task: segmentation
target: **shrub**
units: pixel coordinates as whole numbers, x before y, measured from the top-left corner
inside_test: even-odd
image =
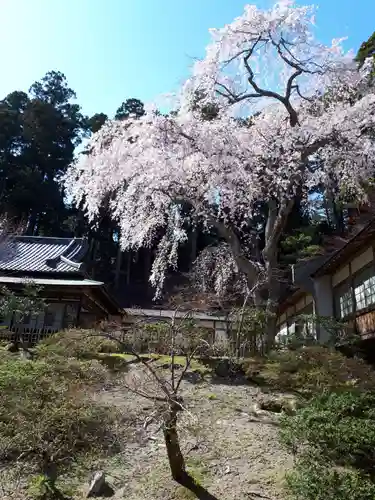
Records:
[[[253,362],[249,362],[247,368],[247,376],[259,383],[268,385],[278,390],[291,391],[297,391],[308,396],[331,390],[346,390],[352,388],[363,390],[371,390],[375,388],[375,371],[364,361],[357,358],[348,358],[335,349],[321,346],[311,346],[292,351],[288,350],[271,353],[267,359],[257,361],[255,374]]]
[[[311,399],[306,406],[301,408],[292,416],[284,416],[281,421],[283,442],[297,455],[295,470],[287,478],[287,485],[295,499],[318,500],[322,499],[341,500],[349,498],[357,500],[369,500],[375,498],[375,486],[373,472],[375,464],[375,393],[349,389],[345,391],[325,393]]]
[[[287,445],[294,450],[303,449],[307,446],[313,447],[319,454],[336,463],[356,467],[367,471],[372,469],[375,465],[375,394],[369,392],[361,393],[357,391],[353,392],[323,394],[311,400],[308,405],[298,411],[294,416],[286,417],[283,423],[283,431],[282,435]]]
[[[221,358],[207,357],[203,357],[199,359],[203,365],[207,366],[208,372],[217,377],[222,378],[230,378],[234,379],[243,378],[245,374],[244,364],[242,360],[238,360],[234,358]]]
[[[63,370],[61,358],[58,366],[52,365],[47,361],[30,361],[13,359],[0,362],[0,383],[1,403],[0,410],[0,461],[11,461],[22,457],[40,467],[47,457],[61,467],[65,467],[83,455],[109,452],[115,448],[116,440],[112,430],[115,414],[106,407],[94,403],[84,395],[83,386],[80,381],[86,369],[90,373],[90,368],[86,366],[80,370],[76,367],[76,375],[64,376],[74,365],[68,363]]]
[[[128,352],[134,351],[138,353],[152,353],[164,355],[170,355],[171,351],[172,337],[171,323],[161,323],[145,323],[136,325],[123,336],[123,340],[125,344],[124,350]],[[174,339],[174,350],[176,355],[182,355],[195,350],[197,355],[209,355],[215,350],[212,341],[212,332],[197,326],[193,322],[188,319],[181,322],[173,331]]]
[[[373,500],[375,497],[375,484],[371,481],[370,477],[355,470],[342,468],[328,467],[318,462],[313,461],[310,459],[298,463],[294,470],[286,476],[287,487],[295,500]]]
[[[47,338],[40,342],[36,348],[37,357],[57,356],[56,355],[68,358],[75,358],[80,360],[95,359],[99,353],[116,353],[120,351],[120,345],[116,341],[108,339],[91,330],[72,329],[58,333]]]
[[[151,352],[159,354],[169,354],[170,346],[168,342],[169,338],[169,325],[165,323],[143,323],[135,326],[123,335],[124,350],[128,352],[147,353]]]
[[[110,380],[110,375],[101,362],[94,360],[80,361],[73,358],[66,358],[51,355],[49,357],[42,359],[46,364],[46,376],[48,372],[53,379],[68,383],[73,383],[82,386],[83,384],[87,387],[100,386],[107,384]]]

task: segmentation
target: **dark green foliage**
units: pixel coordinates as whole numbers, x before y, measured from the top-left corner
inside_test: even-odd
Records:
[[[282,420],[282,439],[289,449],[296,454],[296,467],[287,477],[287,486],[295,500],[343,500],[349,498],[357,500],[373,500],[375,496],[374,466],[375,462],[375,397],[374,393],[347,390],[347,392],[323,394],[314,398],[307,406],[300,408],[293,416],[284,416]]]
[[[374,474],[375,458],[375,394],[374,390],[375,372],[362,361],[354,359],[348,359],[340,354],[330,350],[309,350],[309,354],[284,353],[284,359],[279,368],[278,375],[284,374],[284,380],[290,378],[289,383],[284,384],[287,388],[308,389],[307,398],[302,399],[294,412],[288,415],[284,414],[281,420],[281,437],[283,442],[295,456],[295,467],[287,476],[287,487],[292,498],[296,500],[342,500],[350,498],[356,500],[373,500],[375,496],[375,478]]]
[[[5,97],[0,103],[0,211],[9,213],[17,221],[26,221],[28,234],[60,234],[63,220],[68,213],[64,203],[64,193],[58,181],[59,176],[64,173],[73,159],[74,149],[80,142],[87,129],[86,121],[80,111],[80,106],[70,101],[76,97],[74,92],[68,85],[65,77],[61,72],[51,71],[44,76],[41,81],[35,83],[30,87],[29,94],[22,92],[14,92]]]
[[[310,446],[316,454],[338,465],[354,467],[370,473],[375,465],[375,394],[371,392],[352,391],[348,388],[347,391],[338,393],[334,392],[320,395],[311,400],[307,406],[298,410],[294,416],[286,417],[283,422],[283,438],[287,445],[296,452],[305,452],[306,446]]]
[[[76,98],[75,92],[67,86],[67,84],[65,75],[58,71],[50,71],[39,81],[31,85],[29,91],[32,96],[38,100],[50,104],[58,109],[70,107],[68,103],[72,98]]]
[[[118,353],[120,347],[117,342],[108,339],[94,331],[89,330],[71,329],[48,337],[38,344],[36,351],[39,357],[57,356],[63,356],[69,358],[75,358],[79,360],[85,360],[96,359],[99,353]]]
[[[375,371],[361,359],[347,357],[333,348],[318,346],[312,346],[294,350],[284,350],[271,353],[268,358],[260,358],[248,361],[247,372],[249,378],[261,384],[270,386],[278,390],[289,391],[296,391],[303,394],[305,398],[309,398],[324,391],[337,390],[349,390],[355,388],[362,390],[375,390]]]
[[[366,42],[363,42],[357,54],[356,59],[359,63],[361,65],[363,64],[366,58],[371,57],[375,57],[375,31],[369,38]]]
[[[22,453],[24,461],[43,467],[46,457],[57,465],[60,470],[70,465],[72,461],[86,455],[110,451],[116,443],[111,430],[112,414],[108,409],[92,402],[86,398],[85,392],[89,387],[87,381],[94,378],[92,374],[84,377],[84,372],[101,371],[92,365],[81,364],[78,371],[71,371],[68,363],[65,370],[60,370],[65,361],[61,358],[57,364],[46,361],[26,361],[18,359],[3,359],[0,364],[0,389],[2,401],[0,408],[0,462],[17,460]],[[85,381],[85,391],[80,387],[83,380]]]
[[[94,133],[100,130],[101,128],[108,119],[107,115],[103,113],[97,113],[88,119],[88,126],[91,132]]]
[[[218,105],[215,103],[208,103],[204,101],[204,95],[202,92],[196,91],[194,98],[191,105],[192,110],[200,113],[202,118],[203,119],[209,121],[213,120],[217,118],[220,110]]]
[[[129,98],[121,104],[121,105],[117,110],[115,116],[115,120],[123,120],[132,117],[139,118],[145,114],[144,105],[139,99],[133,98]]]
[[[287,265],[293,264],[300,260],[324,253],[322,246],[322,237],[324,232],[321,224],[317,218],[313,206],[316,202],[309,204],[309,211],[302,203],[301,199],[297,197],[293,208],[289,216],[280,244],[280,260],[282,264]]]
[[[30,282],[25,286],[22,294],[17,294],[5,287],[0,288],[0,317],[6,317],[10,313],[14,313],[20,322],[22,321],[27,314],[37,315],[43,311],[46,307],[45,301],[40,297],[41,287],[37,287]]]
[[[309,227],[294,231],[293,234],[286,236],[284,240],[281,243],[282,252],[281,255],[281,260],[286,263],[295,263],[300,259],[312,257],[323,253],[322,247],[316,243],[320,240],[317,235],[317,229],[310,225]],[[316,234],[311,234],[314,230]]]
[[[324,465],[310,458],[302,461],[299,461],[293,471],[286,476],[287,486],[292,495],[295,500],[374,500],[375,496],[375,486],[370,477],[355,470],[334,467],[328,468]]]

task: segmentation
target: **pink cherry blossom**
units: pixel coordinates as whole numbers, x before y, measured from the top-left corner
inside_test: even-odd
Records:
[[[281,1],[269,10],[261,10],[253,5],[246,6],[243,15],[221,29],[211,31],[212,38],[203,60],[196,63],[191,77],[181,89],[179,113],[167,117],[152,112],[139,119],[107,122],[92,138],[89,152],[71,166],[64,180],[68,193],[77,204],[82,203],[90,220],[94,220],[103,202],[110,196],[110,209],[121,230],[120,243],[123,250],[151,246],[157,238],[158,247],[150,278],[157,295],[161,293],[167,268],[176,266],[179,246],[187,240],[187,227],[182,204],[190,205],[195,220],[207,229],[215,227],[224,242],[228,258],[217,260],[222,270],[213,277],[218,294],[234,271],[240,272],[258,304],[257,292],[266,289],[268,294],[267,307],[273,311],[279,297],[279,269],[277,248],[297,193],[304,195],[315,187],[330,187],[333,178],[338,189],[345,189],[364,199],[366,195],[365,186],[373,171],[375,153],[373,137],[368,132],[375,124],[375,93],[368,83],[369,66],[365,65],[358,71],[350,55],[344,53],[338,40],[328,47],[315,39],[314,8],[296,6],[290,1]],[[268,214],[264,247],[260,249],[256,232],[245,234],[249,223],[258,214],[260,201],[268,205]],[[191,105],[198,91],[203,97],[202,103],[216,103],[219,111],[216,119],[207,120]],[[251,117],[251,125],[245,126],[240,117]],[[314,161],[320,168],[311,168]]]

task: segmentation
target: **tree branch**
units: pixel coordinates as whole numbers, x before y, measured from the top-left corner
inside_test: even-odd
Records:
[[[231,247],[235,260],[240,270],[245,274],[248,285],[250,289],[252,288],[257,279],[259,275],[260,270],[258,266],[257,266],[247,258],[245,256],[242,250],[240,241],[234,230],[226,225],[222,222],[213,219],[212,224],[215,226],[219,233]]]
[[[248,52],[244,59],[244,64],[247,71],[249,75],[248,80],[249,83],[259,96],[273,98],[277,100],[283,104],[286,108],[289,114],[290,120],[290,125],[293,127],[298,124],[298,117],[297,113],[291,104],[288,95],[288,88],[292,86],[294,80],[300,73],[296,71],[290,78],[287,87],[287,92],[286,96],[282,96],[282,95],[278,93],[273,91],[260,88],[256,83],[254,79],[254,73],[249,63],[249,60],[253,53],[256,46],[260,39],[260,37],[258,40]]]

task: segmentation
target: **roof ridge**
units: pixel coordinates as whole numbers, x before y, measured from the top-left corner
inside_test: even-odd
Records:
[[[15,237],[12,244],[13,250],[7,258],[0,258],[0,270],[13,270],[29,272],[72,272],[81,274],[83,265],[82,261],[87,250],[87,243],[85,238],[67,238],[41,237],[24,236],[22,237]]]
[[[64,240],[65,241],[76,241],[83,240],[86,238],[82,237],[68,237],[48,236],[41,236],[23,235],[19,235],[15,234],[10,236],[14,239],[31,240],[56,240],[60,241]]]

